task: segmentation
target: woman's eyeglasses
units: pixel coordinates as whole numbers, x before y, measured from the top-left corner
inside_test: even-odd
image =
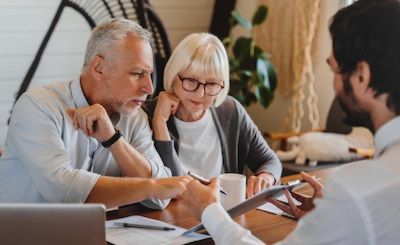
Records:
[[[188,78],[182,77],[179,73],[178,76],[182,83],[182,86],[185,91],[192,92],[196,91],[200,86],[201,85],[205,86],[204,87],[204,90],[207,95],[214,96],[218,94],[224,87],[224,86],[218,83],[212,82],[206,83],[202,83],[195,79],[191,78]]]

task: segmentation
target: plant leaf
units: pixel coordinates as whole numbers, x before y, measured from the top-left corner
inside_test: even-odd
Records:
[[[258,86],[264,86],[263,81],[264,83],[264,75],[258,72],[255,72],[252,79],[253,85]]]
[[[261,84],[273,92],[276,89],[277,85],[277,75],[275,69],[271,63],[267,59],[263,58],[258,58],[257,61],[257,72],[262,80]]]
[[[239,76],[242,77],[244,78],[242,79],[247,79],[247,80],[251,78],[253,74],[252,71],[248,70],[242,70],[238,72]]]
[[[231,12],[231,18],[230,16],[229,21],[230,29],[234,28],[238,23],[236,19],[232,16],[233,12]]]
[[[273,98],[273,93],[277,86],[277,76],[274,68],[270,61],[269,54],[265,52],[259,47],[255,45],[253,28],[258,25],[264,22],[268,14],[268,7],[262,4],[256,11],[250,21],[240,15],[238,11],[231,12],[231,19],[230,17],[231,28],[239,24],[243,27],[250,30],[250,37],[240,36],[235,39],[229,39],[227,38],[223,40],[224,45],[227,49],[230,48],[229,60],[230,68],[230,80],[231,84],[229,94],[233,96],[245,106],[248,106],[253,103],[256,102],[260,103],[263,107],[267,107],[271,102]]]
[[[226,49],[231,45],[232,41],[233,40],[229,37],[227,37],[223,39],[222,42],[224,46]]]
[[[233,19],[234,20],[230,22],[233,23],[233,27],[237,23],[243,27],[247,29],[251,29],[252,27],[252,23],[248,20],[241,16],[239,12],[237,11],[230,12]]]
[[[258,58],[257,61],[257,74],[260,80],[260,85],[265,87],[269,89],[271,89],[271,85],[269,80],[268,69],[269,61],[263,58]]]
[[[268,75],[269,79],[270,87],[271,92],[275,91],[275,90],[277,86],[277,75],[274,67],[269,61],[268,64]]]
[[[230,79],[230,85],[229,94],[233,96],[237,96],[241,94],[242,89],[244,88],[246,84],[242,84],[244,83],[240,80],[238,79]]]
[[[250,105],[254,102],[257,102],[257,98],[256,95],[247,89],[243,89],[242,91],[244,98],[245,98],[243,103],[245,106],[249,106]]]
[[[254,57],[255,51],[255,45],[256,47],[254,39],[252,38],[251,37],[250,52],[250,57]]]
[[[266,108],[269,106],[273,99],[273,94],[270,90],[263,86],[258,86],[257,88],[256,86],[255,94],[257,99],[261,105],[265,108]]]
[[[264,22],[267,16],[268,12],[268,7],[264,5],[261,5],[257,10],[255,14],[254,14],[252,19],[252,23],[254,26],[259,25]]]
[[[233,52],[235,56],[239,59],[244,59],[249,56],[250,52],[252,39],[247,37],[239,37],[234,44],[233,48]]]
[[[245,97],[242,95],[232,95],[235,99],[239,101],[242,105],[246,105],[244,104],[245,100]]]
[[[233,73],[237,71],[239,68],[240,70],[240,65],[239,61],[235,58],[234,57],[230,57],[229,60],[230,68],[230,72]]]
[[[254,56],[258,58],[266,58],[266,54],[264,52],[259,46],[255,45],[254,48]]]

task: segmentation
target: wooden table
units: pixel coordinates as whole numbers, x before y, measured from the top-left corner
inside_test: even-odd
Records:
[[[235,221],[251,231],[256,236],[263,241],[269,244],[279,241],[286,237],[296,226],[296,221],[292,219],[268,213],[255,209],[236,218]],[[133,215],[139,215],[150,218],[159,220],[185,228],[189,228],[200,223],[191,214],[187,208],[178,200],[173,200],[166,209],[160,211],[149,209],[137,204],[123,207],[117,210],[107,213],[107,220],[125,217]],[[337,170],[335,168],[311,172],[322,178],[322,182],[326,181],[327,177]],[[299,179],[298,175],[294,175],[281,178],[283,183],[284,182],[295,179]],[[311,194],[312,192],[311,187],[305,187],[304,189],[300,189],[299,191],[306,194]],[[194,244],[214,244],[211,239],[200,241]]]

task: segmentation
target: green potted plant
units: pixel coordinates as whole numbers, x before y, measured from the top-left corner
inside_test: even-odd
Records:
[[[277,76],[274,68],[269,59],[269,55],[256,45],[254,39],[254,29],[265,21],[268,13],[268,8],[264,5],[260,5],[254,14],[251,21],[245,18],[237,11],[232,11],[230,21],[231,25],[230,29],[238,25],[249,30],[250,36],[241,36],[234,39],[231,35],[223,40],[224,44],[227,49],[229,54],[230,70],[230,82],[231,86],[229,94],[233,96],[244,105],[247,106],[255,102],[260,103],[265,109],[269,106],[273,99],[273,94],[277,86]]]

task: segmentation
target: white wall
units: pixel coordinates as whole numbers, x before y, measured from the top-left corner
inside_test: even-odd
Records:
[[[208,31],[211,22],[214,0],[197,0],[193,1],[187,0],[150,0],[150,2],[155,8],[167,30],[170,40],[172,48],[173,48],[186,36],[190,33],[197,32],[203,32]]]
[[[60,3],[60,0],[0,0],[0,146],[4,144],[7,128],[7,122],[14,99],[21,83],[52,20]],[[30,88],[56,81],[64,81],[79,75],[80,67],[82,66],[85,46],[90,33],[90,28],[80,14],[70,8],[65,8],[45,51],[39,66],[31,83]],[[207,31],[210,24],[214,0],[198,0],[194,1],[180,0],[150,0],[165,23],[173,48],[187,33],[202,31]]]
[[[45,34],[59,4],[59,1],[29,0],[31,1],[15,0],[0,0],[0,114],[0,145],[2,145],[5,139],[8,118],[15,96],[24,77]],[[82,64],[83,51],[85,46],[84,40],[88,39],[90,28],[86,23],[76,12],[66,8],[62,15],[54,33],[51,38],[43,56],[43,58],[31,83],[33,87],[38,86],[53,81],[60,81],[68,79],[77,75]]]

